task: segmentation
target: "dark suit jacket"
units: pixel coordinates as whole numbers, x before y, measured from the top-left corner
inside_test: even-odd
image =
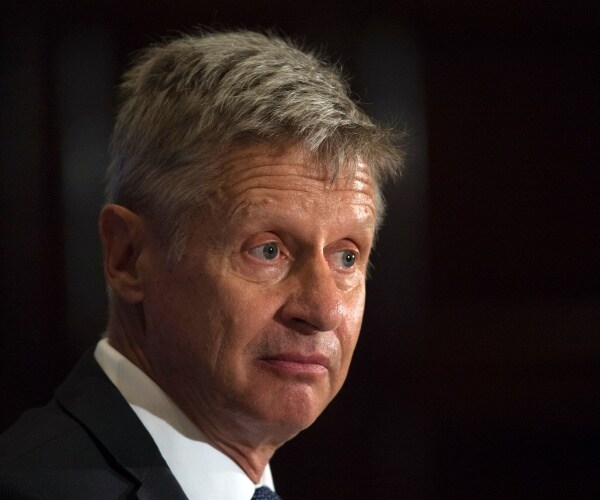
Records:
[[[56,392],[54,398],[47,406],[26,412],[13,426],[0,437],[0,499],[23,499],[30,498],[66,500],[71,499],[186,499],[185,495],[164,461],[156,445],[131,408],[99,367],[90,351],[80,361],[74,370]]]

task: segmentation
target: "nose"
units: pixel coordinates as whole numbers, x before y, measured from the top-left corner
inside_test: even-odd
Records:
[[[341,291],[324,256],[320,255],[310,259],[300,265],[288,279],[290,283],[290,293],[285,303],[280,310],[281,319],[289,327],[304,334],[310,334],[335,330],[341,323],[344,313]]]

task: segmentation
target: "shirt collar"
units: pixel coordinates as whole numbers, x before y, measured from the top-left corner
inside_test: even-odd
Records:
[[[199,429],[194,425],[157,384],[141,370],[108,343],[108,339],[104,338],[98,343],[94,352],[94,357],[102,369],[127,401],[155,442],[168,466],[189,499],[216,498],[223,500],[246,500],[251,498],[256,487],[264,485],[274,490],[273,481],[269,465],[268,464],[259,483],[254,484],[240,467],[226,455],[211,445]]]

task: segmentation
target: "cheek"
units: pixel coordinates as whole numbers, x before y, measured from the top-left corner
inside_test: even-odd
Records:
[[[211,293],[209,299],[209,324],[206,328],[213,333],[219,331],[216,349],[218,357],[215,361],[223,365],[234,363],[241,363],[244,356],[252,350],[254,345],[260,342],[263,336],[267,334],[272,327],[277,305],[273,295],[267,288],[233,279],[234,280],[223,280]]]
[[[181,269],[174,270],[164,269],[160,275],[156,275],[146,286],[143,306],[146,320],[147,341],[153,343],[157,356],[165,356],[175,351],[190,365],[194,356],[206,357],[210,341],[207,335],[207,326],[210,321],[209,316],[214,293],[214,286],[204,276],[199,276]]]
[[[349,365],[355,348],[358,341],[362,323],[365,299],[364,289],[355,294],[349,301],[346,309],[345,326],[343,333],[339,337],[340,343],[342,347],[342,351],[343,363],[347,371]]]
[[[359,336],[359,328],[347,332],[340,341],[341,347],[341,371],[344,377],[345,378],[349,369],[353,355]]]

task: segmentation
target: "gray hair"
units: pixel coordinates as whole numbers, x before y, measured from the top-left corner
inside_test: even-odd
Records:
[[[240,31],[185,36],[149,47],[138,54],[133,65],[124,75],[120,90],[120,106],[110,148],[111,159],[107,172],[106,201],[120,204],[143,213],[149,217],[170,256],[181,257],[185,246],[185,233],[190,214],[208,201],[224,155],[244,145],[261,144],[279,148],[297,144],[314,156],[327,178],[333,180],[342,172],[352,173],[358,161],[364,162],[370,169],[378,197],[378,218],[383,216],[383,202],[380,192],[382,182],[399,171],[402,158],[394,131],[375,124],[349,95],[349,88],[339,69],[302,50],[291,42],[270,34]]]

